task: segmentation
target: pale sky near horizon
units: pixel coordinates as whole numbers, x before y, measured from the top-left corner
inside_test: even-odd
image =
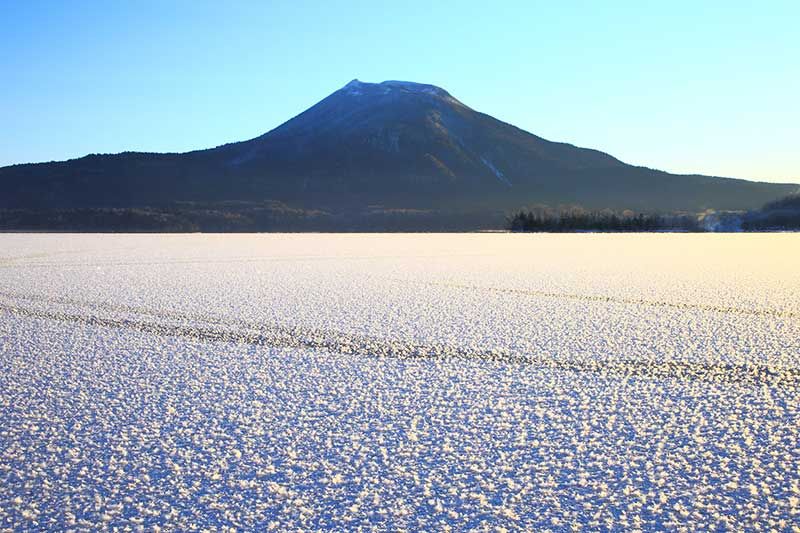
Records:
[[[800,104],[800,1],[738,2],[734,1],[610,2],[542,2],[526,0],[487,2],[254,1],[250,2],[172,1],[0,1],[0,166],[124,151],[186,151],[252,138],[276,127],[355,78],[375,82],[394,79],[431,83],[446,89],[465,104],[548,139],[599,149],[630,163],[671,171],[800,183]]]

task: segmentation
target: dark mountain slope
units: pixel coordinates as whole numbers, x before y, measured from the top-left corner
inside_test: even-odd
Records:
[[[0,208],[55,208],[163,206],[177,202],[278,201],[294,206],[344,212],[375,206],[444,210],[501,211],[526,205],[576,203],[595,208],[629,208],[650,211],[751,208],[797,190],[798,185],[761,183],[723,178],[675,175],[625,164],[602,152],[548,141],[469,108],[438,87],[405,82],[363,83],[355,80],[306,111],[264,135],[248,141],[182,154],[125,153],[114,155],[92,155],[71,161],[11,166],[0,169]]]

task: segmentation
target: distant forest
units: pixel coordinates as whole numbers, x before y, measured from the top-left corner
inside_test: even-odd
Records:
[[[572,208],[565,210],[554,210],[547,208],[536,208],[527,211],[523,210],[509,217],[506,228],[515,232],[577,232],[582,231],[605,232],[643,232],[666,231],[698,232],[704,230],[697,215],[667,215],[636,213],[629,211],[617,212],[605,210],[601,211],[589,211],[579,208]]]
[[[760,211],[749,212],[742,218],[741,229],[745,231],[786,231],[791,230],[795,231],[800,230],[800,194],[795,194],[767,204]]]
[[[222,202],[214,203],[180,202],[168,206],[128,208],[15,209],[0,209],[0,231],[77,232],[186,233],[190,232],[223,233],[248,232],[439,232],[472,231],[502,228],[505,215],[501,212],[468,212],[386,208],[381,206],[345,211],[331,211],[294,208],[279,202]]]
[[[477,212],[389,208],[381,206],[345,211],[331,211],[296,208],[277,202],[237,202],[203,203],[185,202],[159,207],[118,208],[26,209],[0,209],[0,231],[142,232],[442,232],[494,230],[505,229],[515,232],[644,232],[673,231],[677,232],[800,231],[800,193],[766,204],[763,208],[746,212],[725,211],[721,212],[663,214],[606,210],[587,210],[580,207],[553,208],[545,206],[523,209],[509,216],[502,212]]]
[[[706,231],[717,232],[795,231],[800,230],[800,194],[794,194],[764,205],[761,209],[745,212],[711,212],[699,214],[683,213],[675,214],[637,213],[628,210],[624,211],[600,210],[590,211],[577,207],[556,210],[548,207],[538,207],[517,212],[507,219],[506,229],[516,232],[647,232],[663,231],[700,232]]]

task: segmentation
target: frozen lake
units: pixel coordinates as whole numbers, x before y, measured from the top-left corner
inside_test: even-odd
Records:
[[[118,235],[0,234],[0,529],[93,529],[100,527],[140,530],[272,529],[543,530],[763,529],[790,530],[800,519],[800,234],[633,235],[411,234]]]

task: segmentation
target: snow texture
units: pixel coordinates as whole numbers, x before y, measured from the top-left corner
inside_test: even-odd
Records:
[[[800,521],[800,270],[798,235],[514,235],[90,235],[4,234],[0,244],[0,530],[349,530],[353,529],[404,530],[791,530]]]

